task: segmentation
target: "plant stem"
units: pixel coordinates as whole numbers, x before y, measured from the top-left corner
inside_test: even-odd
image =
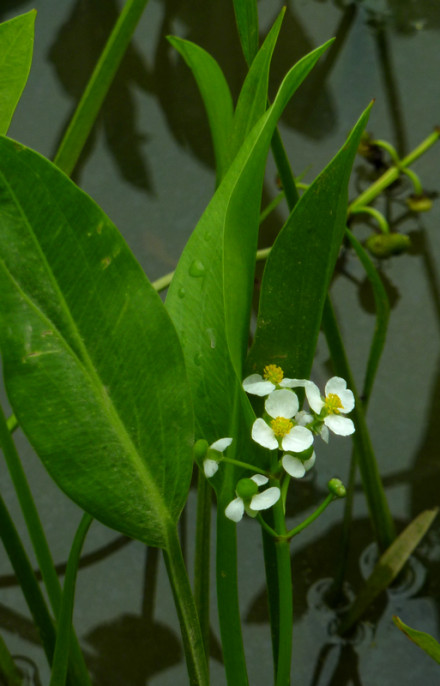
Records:
[[[431,134],[400,162],[399,166],[394,166],[389,169],[378,179],[349,205],[348,210],[348,216],[355,209],[369,204],[389,186],[398,179],[402,169],[408,167],[416,160],[427,151],[430,147],[436,143],[440,135],[440,128],[436,128],[432,134]]]
[[[346,379],[348,385],[355,397],[355,406],[353,412],[353,419],[356,429],[352,439],[357,452],[364,490],[366,495],[371,520],[375,531],[376,539],[381,550],[385,550],[395,538],[395,529],[386,498],[382,482],[379,473],[363,411],[362,404],[359,398],[343,344],[331,302],[329,297],[327,297],[323,315],[323,327],[329,349],[336,373]]]
[[[171,523],[167,530],[167,545],[163,552],[168,575],[174,598],[179,618],[189,678],[191,686],[208,686],[209,680],[207,665],[202,636],[197,611],[191,589],[183,557],[176,526]]]
[[[211,488],[201,469],[198,469],[196,530],[195,541],[194,582],[194,597],[199,619],[208,669],[209,668],[210,614],[209,610],[210,606],[210,554],[211,532]]]
[[[275,539],[276,560],[278,577],[279,600],[278,606],[279,612],[279,629],[278,654],[276,672],[276,686],[290,686],[290,680],[292,649],[293,619],[293,601],[292,586],[291,563],[289,543],[286,537],[287,533],[283,507],[280,499],[273,507],[275,529],[281,538]]]
[[[52,557],[36,506],[17,451],[8,427],[2,407],[0,405],[0,443],[25,521],[54,615],[58,617],[61,601],[61,588]],[[73,632],[71,644],[71,662],[69,668],[69,674],[75,683],[91,686],[91,682],[76,635]]]
[[[285,537],[288,541],[306,528],[321,515],[330,504],[335,498],[334,494],[329,494],[323,502],[318,507],[315,511],[300,524],[289,531],[285,533]]]
[[[72,119],[55,156],[54,163],[67,174],[71,174],[74,168],[119,66],[126,51],[139,20],[149,0],[127,0],[118,20],[105,46]]]

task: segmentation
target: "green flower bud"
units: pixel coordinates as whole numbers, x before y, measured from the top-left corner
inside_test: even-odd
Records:
[[[258,493],[258,486],[252,479],[248,478],[241,478],[237,484],[236,488],[236,492],[237,496],[241,498],[245,501],[249,500]]]
[[[194,458],[198,461],[203,461],[207,454],[209,446],[208,442],[204,439],[200,439],[195,442],[193,449]]]
[[[373,234],[366,240],[365,245],[369,252],[376,257],[385,258],[405,252],[409,249],[411,244],[409,236],[398,233],[392,233],[388,234]]]
[[[433,204],[432,200],[427,194],[424,193],[420,194],[413,194],[406,198],[406,203],[411,211],[416,212],[424,212],[428,211],[432,209]]]
[[[328,487],[331,494],[339,498],[342,498],[346,496],[346,489],[344,485],[341,480],[336,478],[332,478],[328,483]]]

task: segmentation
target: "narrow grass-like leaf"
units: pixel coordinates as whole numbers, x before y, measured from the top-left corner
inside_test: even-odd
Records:
[[[285,225],[276,240],[267,260],[263,277],[257,326],[254,343],[249,355],[248,370],[261,372],[267,363],[276,363],[282,367],[287,376],[309,378],[326,296],[345,229],[348,197],[348,185],[352,165],[362,132],[368,119],[370,106],[361,117],[341,150],[314,181],[295,206]]]
[[[0,634],[0,678],[6,686],[22,686],[23,682],[23,676],[16,666],[12,657],[6,645],[2,636]]]
[[[129,44],[138,23],[149,0],[127,0],[94,70],[89,82],[56,154],[55,159],[55,164],[66,173],[70,175],[74,168],[95,121],[101,106]]]
[[[168,40],[180,54],[191,70],[197,83],[207,114],[212,138],[216,163],[217,185],[219,184],[227,169],[229,156],[228,149],[233,117],[233,102],[228,85],[221,69],[215,59],[206,51],[192,42],[169,35]]]
[[[152,545],[166,546],[167,529],[175,523],[186,500],[192,468],[192,407],[179,339],[159,297],[152,287],[117,230],[96,204],[49,161],[10,140],[0,139],[0,290],[0,339],[7,392],[17,418],[52,477],[65,492],[85,510],[109,526]]]
[[[378,595],[388,587],[401,571],[408,559],[430,527],[438,513],[439,507],[421,512],[397,537],[390,546],[382,555],[376,564],[364,587],[357,597],[340,627],[340,632],[345,633],[361,616]]]
[[[36,14],[35,9],[27,13],[0,24],[0,135],[6,134],[16,107],[26,83],[29,73],[32,59],[34,35],[34,26]]]
[[[253,127],[264,113],[267,107],[269,70],[272,56],[285,12],[285,8],[283,8],[252,63],[243,85],[241,89],[234,116],[231,139],[229,145],[229,156],[232,161],[243,143],[246,137]]]
[[[244,56],[248,65],[250,66],[258,50],[258,39],[259,35],[258,18],[257,0],[234,0],[234,7],[237,26]]]
[[[53,659],[50,686],[64,686],[66,680],[68,668],[68,661],[71,637],[71,631],[76,581],[81,551],[88,531],[93,519],[89,514],[85,513],[82,518],[74,539],[67,564],[60,611],[57,623],[57,635]]]
[[[412,641],[417,645],[428,655],[438,663],[440,664],[440,644],[429,634],[425,632],[411,628],[406,624],[397,616],[393,616],[392,618],[395,625]]]

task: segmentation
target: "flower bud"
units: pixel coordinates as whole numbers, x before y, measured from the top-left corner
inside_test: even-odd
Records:
[[[338,498],[342,498],[346,496],[346,489],[344,485],[341,480],[336,478],[332,478],[328,483],[328,488],[331,494]]]
[[[385,258],[405,252],[409,249],[411,244],[409,236],[398,233],[392,233],[388,234],[372,234],[365,242],[365,246],[372,255],[376,257]]]
[[[248,500],[258,493],[258,486],[252,479],[248,478],[243,478],[238,481],[236,487],[236,491],[237,495],[244,500]]]
[[[203,461],[207,454],[209,446],[208,442],[204,439],[198,439],[194,445],[193,449],[193,453],[195,460],[199,461]]]
[[[428,211],[432,209],[433,203],[432,199],[425,193],[419,194],[413,194],[406,198],[406,203],[411,211],[416,212],[424,212]]]

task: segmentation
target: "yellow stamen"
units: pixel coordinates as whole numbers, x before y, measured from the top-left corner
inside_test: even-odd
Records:
[[[283,380],[284,374],[282,368],[276,365],[272,364],[268,365],[264,368],[263,377],[275,385],[277,385]]]
[[[327,410],[329,414],[339,414],[339,409],[343,407],[340,399],[338,395],[331,393],[326,397],[325,403]]]
[[[278,417],[271,420],[270,424],[272,429],[274,433],[277,438],[282,438],[289,433],[293,426],[293,422],[286,418],[282,417]]]

